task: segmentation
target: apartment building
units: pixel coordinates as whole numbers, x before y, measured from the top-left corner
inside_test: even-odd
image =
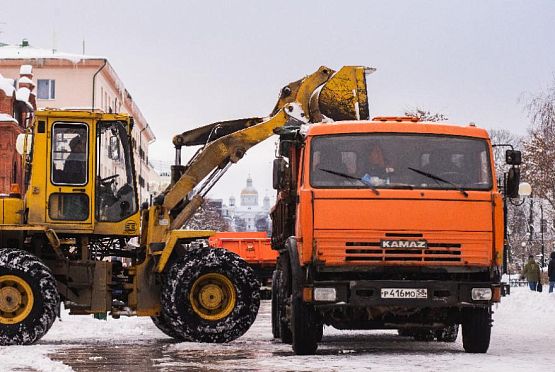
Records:
[[[155,136],[149,124],[107,58],[99,56],[95,56],[65,53],[33,47],[24,39],[20,45],[11,45],[0,43],[0,74],[5,78],[21,81],[21,65],[32,66],[32,73],[30,83],[35,86],[36,103],[37,109],[54,108],[93,109],[116,113],[128,113],[134,117],[135,123],[132,135],[132,141],[134,146],[139,196],[140,202],[148,201],[150,197],[150,186],[158,176],[149,162],[149,144],[155,141]]]

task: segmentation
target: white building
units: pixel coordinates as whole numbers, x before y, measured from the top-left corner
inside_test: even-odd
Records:
[[[234,196],[230,196],[228,205],[222,205],[222,214],[230,223],[230,225],[234,231],[270,231],[271,222],[269,216],[270,207],[270,196],[265,196],[261,205],[259,203],[259,194],[253,185],[253,181],[250,174],[246,181],[246,187],[241,191],[239,204],[237,204]]]

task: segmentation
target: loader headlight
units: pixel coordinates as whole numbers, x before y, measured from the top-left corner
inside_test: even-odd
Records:
[[[471,292],[472,300],[479,301],[487,301],[492,299],[492,292],[491,288],[473,288]]]
[[[324,288],[320,287],[320,288],[316,287],[318,288],[314,288],[313,297],[315,301],[326,301],[331,302],[336,301],[337,296],[336,293],[336,289],[334,288]]]

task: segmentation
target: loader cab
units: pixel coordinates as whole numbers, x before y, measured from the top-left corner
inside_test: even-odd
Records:
[[[126,115],[105,114],[82,111],[46,111],[38,112],[33,130],[33,150],[30,156],[31,171],[27,202],[29,223],[46,223],[59,233],[80,233],[127,236],[138,234],[139,218],[134,166],[130,136],[132,125],[132,119]]]

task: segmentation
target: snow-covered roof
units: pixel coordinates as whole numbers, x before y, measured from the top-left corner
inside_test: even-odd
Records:
[[[8,79],[0,77],[0,90],[4,91],[5,95],[9,97],[12,97],[15,89],[13,86],[13,82]]]
[[[17,123],[17,121],[10,115],[4,113],[0,113],[0,122],[13,122]]]
[[[18,82],[19,86],[21,84],[32,84],[33,86],[35,85],[32,81],[32,80],[25,76],[23,77],[19,79],[18,78]]]
[[[24,87],[16,90],[16,100],[19,101],[24,102],[31,110],[34,107],[30,104],[29,100],[31,93],[31,92],[28,88]]]
[[[29,46],[21,47],[23,46],[5,45],[0,47],[0,59],[57,59],[68,60],[74,63],[78,63],[83,60],[96,59],[103,59],[106,57],[65,53],[57,52],[50,49],[42,49]]]
[[[32,65],[21,65],[20,70],[20,74],[23,75],[31,75],[33,73],[32,70]]]

